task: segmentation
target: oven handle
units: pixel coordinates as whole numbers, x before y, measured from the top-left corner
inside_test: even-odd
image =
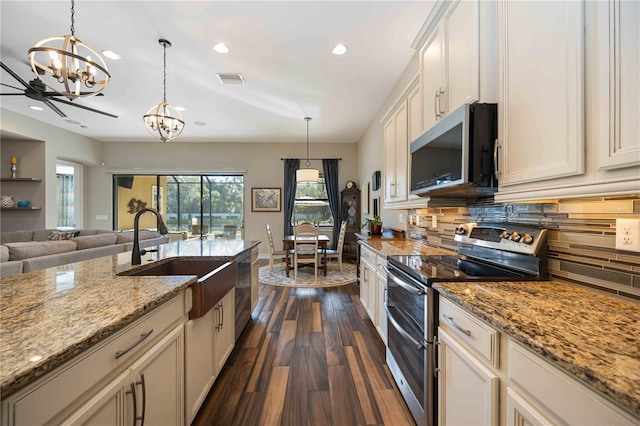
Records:
[[[390,311],[387,304],[384,304],[384,308],[386,312],[388,320],[399,333],[413,344],[416,350],[422,350],[426,348],[425,344],[415,339],[404,330],[393,316]]]
[[[424,290],[417,288],[405,282],[399,278],[391,271],[385,266],[383,268],[386,272],[388,277],[395,283],[404,289],[410,292],[414,292],[417,296],[421,296],[427,294]]]

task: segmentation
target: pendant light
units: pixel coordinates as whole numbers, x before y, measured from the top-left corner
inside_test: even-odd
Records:
[[[161,38],[158,43],[163,46],[164,52],[163,85],[164,89],[163,94],[163,101],[159,104],[151,108],[143,118],[147,130],[152,136],[157,137],[164,142],[174,139],[183,131],[185,123],[179,111],[166,102],[166,51],[167,47],[171,47],[171,43],[167,40]]]
[[[307,184],[319,182],[319,170],[310,168],[309,155],[309,121],[312,119],[309,117],[305,117],[307,124],[307,138],[306,143],[307,153],[305,165],[305,168],[296,170],[296,182],[299,183],[307,183]]]
[[[32,70],[39,80],[52,90],[72,100],[79,97],[89,97],[97,95],[105,89],[109,81],[110,77],[106,64],[98,52],[75,37],[75,2],[71,0],[71,35],[49,37],[38,41],[28,52],[28,57]],[[61,43],[60,47],[54,46],[56,42]],[[80,91],[84,87],[85,91]]]

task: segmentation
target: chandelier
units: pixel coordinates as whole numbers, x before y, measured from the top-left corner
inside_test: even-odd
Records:
[[[183,130],[185,124],[179,111],[166,102],[166,51],[167,47],[171,47],[171,43],[167,40],[161,38],[158,43],[164,47],[164,64],[163,85],[164,89],[163,96],[163,101],[159,104],[151,108],[143,118],[147,130],[152,136],[159,137],[163,142],[167,142],[177,137]]]
[[[296,170],[296,182],[299,183],[307,183],[307,184],[319,182],[319,170],[310,168],[309,155],[309,121],[312,119],[309,117],[305,117],[307,124],[307,138],[306,143],[307,153],[305,165],[305,168]]]
[[[38,41],[28,52],[28,56],[31,67],[39,80],[52,90],[72,100],[79,97],[88,97],[97,95],[105,89],[109,81],[110,77],[106,64],[98,52],[75,37],[74,0],[71,4],[71,35],[49,37]],[[83,87],[89,91],[81,91]],[[61,44],[59,48],[55,46]]]

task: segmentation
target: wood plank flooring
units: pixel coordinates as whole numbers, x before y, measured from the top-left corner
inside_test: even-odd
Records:
[[[350,285],[330,288],[300,289],[261,285],[259,303],[253,314],[253,320],[245,330],[193,423],[197,426],[208,425],[334,425],[338,426],[361,425],[414,425],[413,420],[392,378],[385,361],[384,346],[360,302],[358,285]]]

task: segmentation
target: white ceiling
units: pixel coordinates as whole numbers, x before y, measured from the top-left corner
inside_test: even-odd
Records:
[[[310,142],[354,143],[359,140],[414,53],[410,46],[434,5],[432,1],[77,1],[75,5],[75,36],[96,50],[112,50],[122,55],[120,61],[106,60],[112,79],[102,97],[81,98],[74,102],[118,115],[115,119],[63,104],[55,103],[68,117],[63,119],[46,107],[40,112],[29,110],[29,105],[45,105],[24,96],[1,96],[2,107],[53,125],[103,141],[155,141],[145,130],[141,117],[153,106],[162,101],[163,50],[157,39],[167,38],[174,46],[167,49],[167,100],[171,105],[184,107],[185,131],[174,141],[211,142],[304,142],[306,134],[305,116],[310,116]],[[44,37],[70,35],[71,1],[2,1],[0,5],[1,33],[1,60],[27,82],[35,77],[27,63],[27,50]],[[240,72],[246,80],[246,85],[221,85],[215,74]],[[330,51],[336,43],[344,43],[350,49],[345,56],[334,56]],[[227,55],[216,54],[211,47],[221,40],[232,49]],[[0,82],[18,87],[19,83],[4,71],[0,71]],[[0,93],[15,93],[16,89],[0,86]],[[207,123],[198,127],[194,122]]]

